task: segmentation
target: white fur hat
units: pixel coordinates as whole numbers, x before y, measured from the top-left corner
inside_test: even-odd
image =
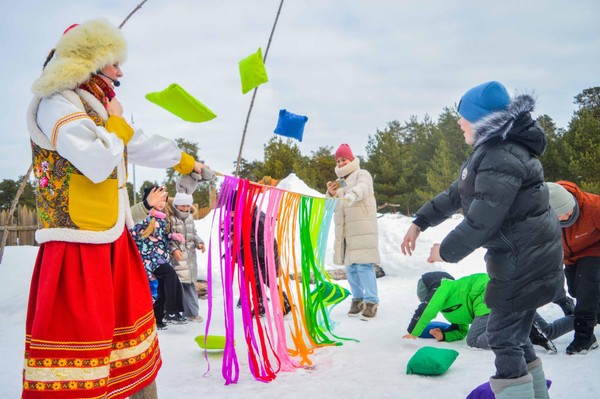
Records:
[[[41,97],[46,97],[62,91],[76,88],[81,84],[89,80],[92,74],[108,65],[125,62],[127,55],[127,44],[121,31],[116,27],[112,25],[104,17],[86,22],[68,29],[63,35],[56,46],[54,56],[44,69],[41,76],[35,81],[32,87],[33,93]]]
[[[173,204],[174,206],[181,205],[190,205],[190,207],[193,203],[193,198],[191,194],[177,192],[173,200]]]

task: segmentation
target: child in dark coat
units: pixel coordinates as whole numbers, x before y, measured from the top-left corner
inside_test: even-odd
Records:
[[[491,309],[487,326],[488,339],[495,356],[496,374],[490,378],[490,385],[497,399],[512,398],[535,398],[548,398],[546,380],[540,359],[536,355],[529,338],[537,308],[558,298],[564,290],[564,277],[562,273],[562,247],[558,220],[549,205],[548,190],[544,182],[543,167],[538,157],[546,150],[547,137],[540,125],[531,116],[536,101],[529,95],[519,95],[511,99],[506,89],[501,83],[493,81],[481,84],[467,91],[462,97],[458,107],[459,121],[466,143],[473,146],[473,151],[461,167],[456,181],[417,211],[416,216],[401,245],[402,252],[411,255],[421,231],[439,224],[461,209],[465,218],[441,242],[432,245],[428,262],[458,262],[480,247],[486,248],[486,266],[490,281],[486,288],[485,303]]]

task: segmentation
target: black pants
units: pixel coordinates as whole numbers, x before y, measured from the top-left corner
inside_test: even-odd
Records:
[[[162,322],[165,313],[171,314],[183,312],[183,293],[180,281],[174,268],[169,264],[163,264],[154,270],[154,274],[159,283],[158,286],[158,296],[154,304],[154,312],[157,323]]]
[[[575,335],[587,338],[592,335],[594,330],[600,310],[600,258],[596,257],[588,257],[580,259],[575,265],[565,266],[565,275],[569,292],[572,297],[576,298],[576,303],[574,312],[575,318]]]

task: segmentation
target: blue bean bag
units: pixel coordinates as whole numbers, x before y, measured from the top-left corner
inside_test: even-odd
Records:
[[[439,328],[443,331],[445,331],[449,326],[450,328],[450,324],[443,322],[435,321],[431,321],[427,326],[420,335],[419,337],[422,338],[435,338],[430,334],[430,330],[434,328]]]

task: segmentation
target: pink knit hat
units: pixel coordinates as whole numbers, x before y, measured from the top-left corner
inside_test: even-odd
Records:
[[[336,160],[343,157],[351,161],[354,160],[354,155],[351,149],[348,144],[341,144],[339,148],[336,150],[335,154],[335,158]]]

